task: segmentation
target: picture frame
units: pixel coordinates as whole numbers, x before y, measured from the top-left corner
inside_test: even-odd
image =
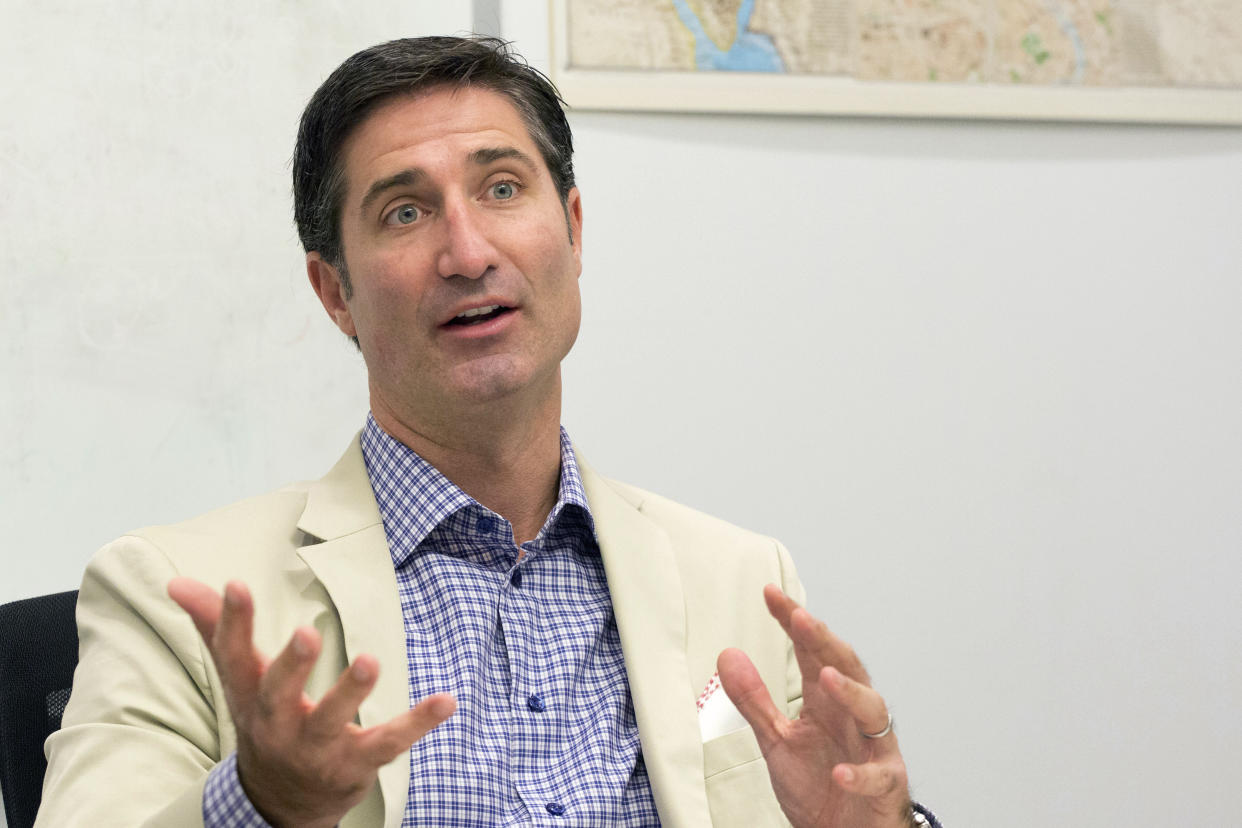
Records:
[[[1191,86],[1136,83],[1105,85],[971,81],[924,81],[867,79],[843,74],[796,74],[778,71],[669,70],[620,65],[598,66],[574,58],[586,38],[576,37],[572,16],[604,0],[550,0],[551,47],[550,60],[552,78],[571,107],[580,109],[902,117],[1242,125],[1242,67],[1242,43],[1242,0],[1214,0],[1219,4],[1233,2],[1238,6],[1237,42],[1225,41],[1238,52],[1226,55],[1228,71],[1237,71],[1237,85]],[[613,5],[613,14],[638,13],[659,5],[654,0]],[[1020,44],[1037,64],[1042,53],[1031,48],[1036,35],[1027,33]],[[668,0],[668,6],[681,15],[690,6],[681,0]],[[990,0],[960,0],[959,7],[971,3],[985,9]],[[742,0],[752,8],[765,0]],[[628,26],[633,39],[635,26]]]

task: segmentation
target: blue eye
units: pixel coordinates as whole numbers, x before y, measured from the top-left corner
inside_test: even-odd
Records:
[[[516,187],[512,182],[502,181],[492,185],[492,195],[499,200],[507,200],[512,198],[516,193]]]
[[[392,225],[397,224],[406,225],[414,223],[420,217],[420,212],[418,208],[411,204],[407,204],[395,209],[386,216],[385,223]]]

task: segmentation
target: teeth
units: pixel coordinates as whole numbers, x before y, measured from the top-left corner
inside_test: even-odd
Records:
[[[454,317],[460,319],[469,318],[490,313],[502,307],[498,305],[491,305],[465,311]]]

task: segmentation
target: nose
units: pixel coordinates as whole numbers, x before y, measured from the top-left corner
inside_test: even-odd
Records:
[[[437,259],[438,274],[443,278],[462,277],[473,279],[481,278],[497,265],[498,254],[487,236],[484,220],[468,202],[459,202],[445,204],[443,222],[444,231],[441,251]]]

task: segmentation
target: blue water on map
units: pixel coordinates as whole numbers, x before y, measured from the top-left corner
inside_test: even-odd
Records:
[[[698,18],[685,0],[673,0],[678,16],[682,23],[694,34],[696,66],[700,70],[763,72],[784,72],[783,62],[771,38],[765,35],[746,30],[754,10],[755,0],[744,0],[738,11],[736,36],[727,51],[719,48],[707,34]]]

